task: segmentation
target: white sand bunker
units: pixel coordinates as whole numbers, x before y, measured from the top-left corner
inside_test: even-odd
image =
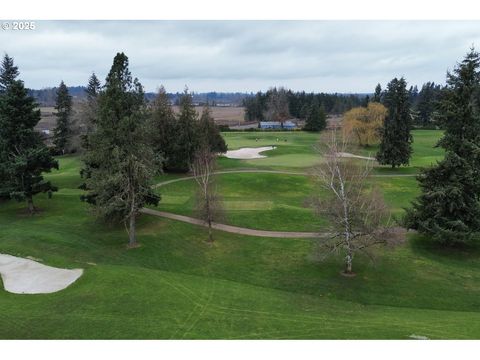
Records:
[[[236,150],[227,151],[225,154],[226,157],[233,159],[251,159],[266,158],[266,156],[259,154],[262,152],[275,149],[277,147],[273,146],[266,146],[268,147],[248,148],[243,148]]]
[[[341,157],[348,158],[355,158],[367,160],[372,160],[372,161],[376,160],[375,158],[371,157],[357,155],[349,153],[343,152],[338,152],[337,155]]]
[[[52,293],[64,289],[77,280],[83,273],[83,269],[74,269],[70,270],[57,268],[41,264],[35,261],[9,255],[0,254],[0,273],[6,291],[18,294],[29,294]]]

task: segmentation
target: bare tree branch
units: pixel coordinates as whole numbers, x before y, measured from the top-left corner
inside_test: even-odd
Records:
[[[335,235],[328,239],[321,240],[320,249],[323,253],[321,257],[323,258],[332,253],[345,252],[345,273],[352,273],[353,258],[356,252],[367,253],[367,249],[379,245],[385,244],[389,242],[388,230],[391,225],[391,216],[379,190],[370,186],[368,181],[374,162],[366,159],[362,165],[356,160],[343,158],[341,154],[347,150],[348,142],[345,137],[340,137],[336,130],[332,130],[327,140],[319,147],[323,162],[313,169],[313,174],[321,189],[326,190],[326,196],[319,196],[311,202],[319,216],[327,216],[330,222],[331,232]],[[368,253],[369,258],[373,259],[372,255]]]

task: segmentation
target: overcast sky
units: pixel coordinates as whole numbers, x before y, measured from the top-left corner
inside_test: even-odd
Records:
[[[182,91],[186,84],[194,92],[215,91],[252,91],[265,90],[272,86],[283,86],[296,90],[335,92],[372,92],[377,83],[385,84],[394,77],[404,76],[411,85],[432,81],[444,83],[446,70],[451,69],[464,55],[472,44],[480,45],[480,22],[428,21],[382,21],[147,21],[36,21],[36,30],[26,31],[0,30],[0,49],[14,57],[26,86],[35,89],[55,86],[63,79],[68,86],[85,85],[93,70],[103,80],[110,67],[115,53],[123,51],[129,58],[132,75],[139,78],[147,91],[155,91],[162,83],[169,92]]]

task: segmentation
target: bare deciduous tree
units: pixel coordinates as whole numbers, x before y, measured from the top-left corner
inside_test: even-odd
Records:
[[[327,191],[327,195],[313,200],[313,204],[320,216],[327,216],[330,222],[332,236],[321,240],[319,250],[321,259],[336,253],[345,253],[345,274],[353,274],[352,266],[355,253],[361,252],[373,259],[372,255],[368,250],[377,245],[395,244],[395,242],[391,227],[392,223],[390,214],[381,194],[376,188],[369,188],[367,181],[371,171],[373,161],[367,160],[362,164],[352,159],[343,158],[341,154],[346,152],[347,141],[343,138],[340,142],[336,131],[331,131],[330,137],[325,143],[322,153],[324,161],[313,170],[313,175],[323,189]]]
[[[290,118],[288,100],[287,91],[282,87],[278,88],[274,88],[269,90],[269,95],[267,103],[267,108],[265,116],[267,120],[272,121],[280,121],[283,128],[283,122]]]
[[[220,196],[218,195],[213,173],[216,166],[216,155],[206,143],[197,149],[192,166],[192,170],[196,181],[198,185],[197,192],[197,202],[196,206],[198,213],[198,215],[208,226],[209,243],[213,243],[212,224],[214,221],[218,221],[223,214],[223,210]]]

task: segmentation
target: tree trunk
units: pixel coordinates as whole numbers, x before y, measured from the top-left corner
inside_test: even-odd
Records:
[[[30,214],[33,215],[35,212],[35,206],[34,206],[32,197],[28,197],[27,200],[28,209]]]
[[[135,247],[133,246],[137,245],[136,236],[136,216],[133,212],[133,214],[131,214],[129,224],[129,246],[131,247]]]
[[[352,254],[348,253],[346,257],[346,268],[345,273],[350,274],[352,273],[352,264],[353,258]]]
[[[208,223],[208,229],[209,243],[213,243],[212,228],[212,222],[209,218]]]

